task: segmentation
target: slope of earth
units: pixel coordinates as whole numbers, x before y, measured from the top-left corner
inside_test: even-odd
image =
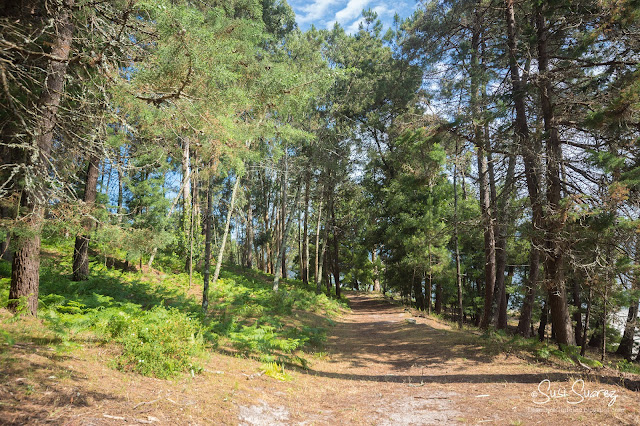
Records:
[[[464,424],[639,424],[640,394],[617,385],[601,375],[532,362],[513,355],[487,351],[479,337],[467,331],[458,331],[431,319],[417,318],[415,324],[407,322],[409,313],[379,297],[359,294],[350,294],[351,312],[345,313],[331,330],[326,352],[314,354],[308,370],[293,369],[285,371],[292,380],[278,381],[261,373],[259,361],[218,354],[211,355],[202,375],[185,375],[173,380],[159,380],[109,369],[107,360],[114,356],[108,346],[82,345],[68,352],[59,353],[37,340],[3,347],[0,356],[0,424],[122,425],[126,424],[189,425],[232,424],[252,425],[327,424],[389,425]],[[35,330],[39,320],[33,320]]]

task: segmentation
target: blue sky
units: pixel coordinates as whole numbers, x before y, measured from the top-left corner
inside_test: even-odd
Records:
[[[296,20],[302,30],[307,30],[312,24],[319,28],[330,28],[338,21],[348,33],[355,33],[361,20],[361,10],[366,9],[372,9],[376,12],[387,28],[392,24],[393,17],[396,13],[402,18],[408,17],[415,9],[417,4],[416,0],[397,0],[393,1],[375,0],[289,0],[288,2],[296,14]]]

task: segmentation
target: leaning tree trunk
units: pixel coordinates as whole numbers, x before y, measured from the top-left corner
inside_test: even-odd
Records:
[[[83,225],[84,229],[84,234],[76,236],[73,258],[73,281],[82,281],[87,279],[89,275],[89,264],[88,249],[90,236],[89,235],[93,226],[93,220],[88,216],[84,221]],[[92,154],[89,159],[84,196],[84,201],[89,214],[90,214],[96,200],[97,192],[97,184],[99,172],[99,158],[97,154]]]
[[[52,147],[53,138],[63,91],[66,73],[73,37],[72,9],[74,0],[61,1],[53,22],[58,31],[51,42],[51,58],[47,66],[43,89],[37,103],[39,113],[36,119],[34,136],[28,153],[25,153],[25,165],[37,173],[42,182],[36,184],[39,188],[25,186],[22,191],[21,202],[22,211],[26,213],[22,221],[24,228],[19,239],[15,237],[17,248],[12,261],[12,273],[9,296],[10,302],[8,307],[15,311],[18,307],[20,298],[26,298],[29,314],[37,315],[39,284],[40,250],[40,233],[44,217],[44,207],[47,200],[46,178],[48,174],[48,162]]]
[[[540,75],[540,96],[546,141],[547,166],[546,171],[548,211],[544,222],[545,236],[545,281],[549,296],[552,320],[557,342],[562,344],[575,345],[575,338],[568,307],[565,284],[563,259],[564,247],[562,240],[562,233],[564,226],[560,209],[562,184],[560,175],[561,171],[562,156],[561,143],[556,124],[551,96],[552,87],[549,77],[547,44],[548,30],[542,11],[542,5],[537,8],[536,18],[538,58],[538,67]]]
[[[230,202],[228,209],[224,233],[221,241],[214,274],[211,281],[213,286],[215,285],[219,276],[220,271],[226,242],[230,227],[230,224],[234,207],[237,191],[241,180],[239,176],[236,176],[236,181],[234,185]]]

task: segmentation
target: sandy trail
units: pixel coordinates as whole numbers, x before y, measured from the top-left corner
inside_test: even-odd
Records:
[[[328,344],[330,359],[312,366],[308,373],[297,376],[293,394],[264,403],[288,410],[290,416],[281,424],[349,424],[416,425],[465,423],[514,424],[635,424],[640,400],[638,393],[582,376],[577,372],[535,363],[500,353],[492,354],[480,347],[478,337],[466,331],[461,332],[435,320],[415,317],[416,324],[409,323],[410,314],[401,307],[374,296],[359,294],[348,295],[352,311],[337,323]],[[246,424],[268,424],[247,417],[241,420]],[[572,390],[575,380],[585,379],[577,384],[582,396]],[[560,394],[565,390],[567,397],[549,398],[545,395]],[[614,396],[605,396],[602,391],[614,392]]]

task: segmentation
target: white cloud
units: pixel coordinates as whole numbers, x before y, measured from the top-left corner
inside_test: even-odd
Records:
[[[345,28],[345,32],[348,34],[353,34],[357,33],[359,29],[359,25],[364,22],[364,18],[360,18],[360,19],[355,20],[352,24]]]
[[[347,6],[343,9],[337,12],[334,19],[342,24],[355,18],[359,16],[364,8],[372,1],[370,0],[349,0]]]
[[[325,16],[331,7],[337,4],[339,4],[341,0],[315,0],[311,3],[305,5],[298,8],[304,13],[297,16],[297,21],[299,24],[312,23],[316,21],[322,21]]]
[[[389,9],[386,5],[382,4],[381,4],[371,9],[381,18],[385,16],[392,16],[396,13],[394,9]]]

